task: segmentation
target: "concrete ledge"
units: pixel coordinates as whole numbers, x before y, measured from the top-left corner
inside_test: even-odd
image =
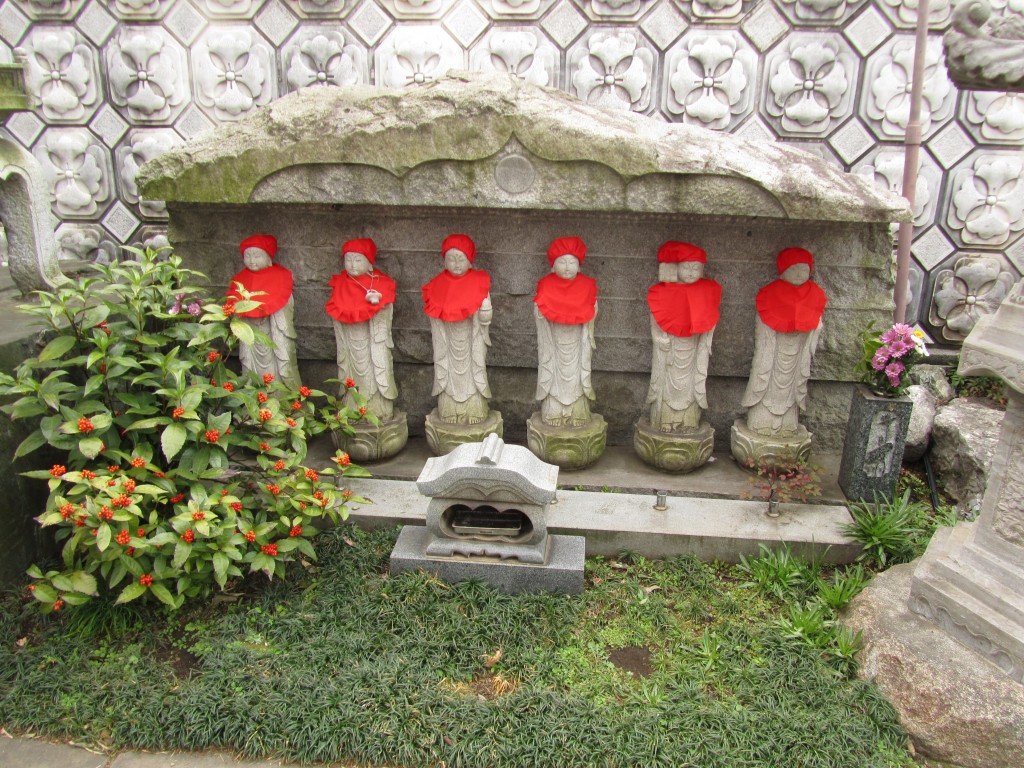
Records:
[[[771,548],[786,544],[796,553],[832,564],[853,562],[862,548],[843,533],[842,526],[853,522],[845,506],[818,504],[781,504],[779,518],[768,518],[765,502],[669,496],[666,511],[653,510],[654,495],[558,490],[556,503],[549,507],[547,517],[548,533],[585,537],[587,556],[616,556],[625,549],[654,559],[691,554],[708,561],[738,562],[740,556],[757,556],[761,543]],[[374,504],[350,504],[350,520],[365,528],[424,525],[428,499],[420,495],[414,482],[373,479],[352,479],[350,486],[356,495],[372,500]]]

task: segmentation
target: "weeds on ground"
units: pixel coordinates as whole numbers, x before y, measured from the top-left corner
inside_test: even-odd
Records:
[[[1004,382],[998,377],[976,376],[963,376],[954,370],[947,375],[958,397],[974,397],[986,399],[1005,409],[1007,402],[1007,398],[1005,393]]]
[[[228,748],[251,758],[271,755],[294,761],[342,761],[409,766],[638,765],[642,766],[912,766],[895,713],[873,686],[848,678],[855,640],[834,626],[834,612],[815,597],[822,583],[833,583],[838,577],[820,564],[805,564],[803,576],[780,591],[764,590],[741,568],[688,558],[652,562],[635,553],[628,562],[597,558],[588,561],[584,596],[502,595],[477,582],[446,584],[427,574],[386,575],[394,535],[342,527],[317,538],[319,559],[311,571],[295,568],[286,579],[243,589],[237,600],[188,609],[169,617],[156,605],[120,607],[93,620],[34,615],[11,596],[0,607],[0,724],[102,746],[166,749]],[[644,661],[630,671],[613,660],[628,657]],[[100,611],[90,604],[79,615]]]

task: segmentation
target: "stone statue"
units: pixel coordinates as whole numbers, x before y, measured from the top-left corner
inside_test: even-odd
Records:
[[[267,346],[258,342],[251,345],[240,343],[239,357],[243,370],[256,372],[263,375],[270,374],[282,380],[288,386],[296,390],[301,384],[296,357],[294,316],[293,277],[289,270],[272,262],[277,252],[277,241],[274,236],[262,234],[248,237],[239,245],[245,267],[231,279],[228,297],[241,300],[238,286],[252,294],[251,299],[261,302],[261,306],[239,315],[255,330],[263,334],[271,340],[273,346]]]
[[[368,412],[376,416],[380,423],[360,422],[354,425],[355,435],[336,435],[340,446],[358,461],[369,461],[391,457],[407,443],[408,429],[405,414],[394,407],[398,392],[393,370],[392,324],[396,287],[393,279],[375,268],[377,249],[373,239],[352,239],[343,244],[341,250],[345,270],[331,278],[332,296],[324,307],[334,324],[339,379],[353,379],[365,401]],[[358,407],[351,390],[346,389],[344,403],[352,408]]]
[[[534,301],[538,336],[538,382],[535,396],[542,407],[528,420],[528,440],[531,450],[543,459],[566,469],[578,469],[590,465],[599,458],[604,449],[607,426],[602,416],[591,413],[590,404],[595,398],[591,380],[592,356],[595,348],[594,325],[597,309],[597,287],[595,279],[578,273],[586,254],[586,246],[579,237],[555,239],[547,251],[551,272],[539,281]]]
[[[756,299],[755,347],[749,380],[741,405],[748,408],[745,420],[737,420],[732,429],[732,451],[737,460],[746,465],[777,467],[806,461],[809,455],[811,436],[798,420],[799,412],[806,407],[811,361],[822,330],[821,320],[827,301],[824,291],[809,278],[813,267],[813,256],[802,248],[786,248],[777,256],[777,266],[780,277],[760,290]]]
[[[491,396],[486,369],[487,350],[490,345],[489,329],[493,313],[490,297],[490,277],[487,272],[473,268],[476,252],[474,242],[464,234],[452,234],[443,241],[442,248],[445,269],[423,287],[424,310],[430,319],[434,365],[434,383],[432,394],[437,397],[437,407],[427,416],[426,427],[428,443],[437,455],[447,453],[459,444],[480,441],[489,433],[503,434],[500,412],[490,410],[488,400]]]
[[[648,291],[653,349],[650,386],[646,402],[650,407],[648,417],[639,420],[634,433],[634,448],[646,462],[661,469],[678,472],[691,471],[707,461],[713,451],[714,431],[701,417],[707,403],[705,387],[713,333],[719,318],[721,287],[717,282],[703,277],[706,253],[692,244],[669,240],[658,251],[660,281]]]

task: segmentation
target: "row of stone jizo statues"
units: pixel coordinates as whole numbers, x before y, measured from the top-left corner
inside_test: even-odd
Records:
[[[704,464],[712,453],[714,432],[706,420],[706,380],[714,330],[719,320],[720,284],[703,276],[706,251],[689,243],[670,241],[658,248],[659,281],[648,290],[653,351],[647,413],[635,425],[634,446],[644,461],[666,471],[690,471]],[[607,422],[590,408],[596,397],[591,380],[598,296],[596,280],[581,273],[587,247],[579,237],[556,238],[546,252],[552,271],[538,281],[534,302],[538,341],[537,409],[528,420],[528,446],[537,456],[564,469],[580,469],[597,461],[606,446]],[[745,465],[772,465],[784,460],[807,459],[811,437],[798,419],[806,405],[811,362],[821,331],[826,295],[810,278],[814,257],[802,248],[785,248],[777,256],[778,279],[761,288],[756,299],[755,352],[742,406],[749,410],[732,426],[731,445],[735,458]],[[493,313],[488,272],[474,268],[476,249],[471,237],[453,233],[442,242],[443,269],[422,288],[423,306],[431,325],[436,406],[426,418],[425,431],[429,447],[440,456],[462,443],[481,441],[489,433],[503,434],[502,415],[489,407],[490,392],[486,362]],[[377,248],[372,239],[351,239],[340,248],[345,268],[331,279],[332,296],[324,308],[334,323],[339,378],[352,378],[381,424],[359,424],[347,449],[360,462],[390,457],[403,448],[409,436],[406,415],[395,408],[398,390],[393,371],[392,321],[396,282],[375,267]],[[245,268],[233,278],[230,294],[244,288],[263,304],[244,316],[275,343],[273,347],[257,345],[242,348],[242,366],[260,373],[272,373],[298,387],[291,272],[274,262],[278,244],[272,235],[255,235],[240,243]]]

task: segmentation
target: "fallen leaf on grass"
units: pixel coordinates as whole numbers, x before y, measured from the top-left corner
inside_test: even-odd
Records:
[[[490,655],[483,655],[485,668],[489,669],[501,659],[503,655],[503,651],[499,648],[494,654]]]

